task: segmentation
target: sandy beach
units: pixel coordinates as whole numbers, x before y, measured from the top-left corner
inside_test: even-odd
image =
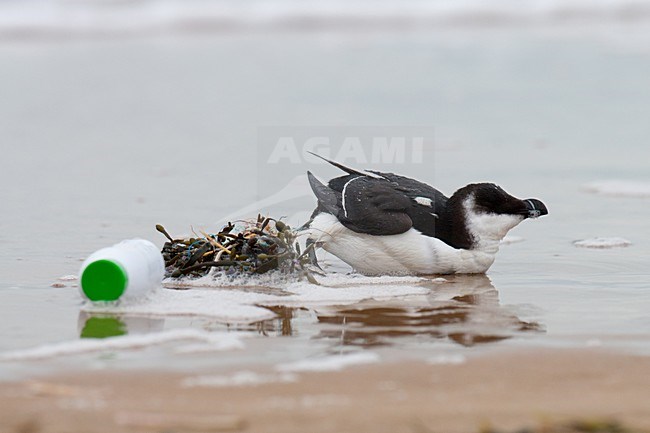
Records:
[[[88,433],[116,432],[214,432],[229,431],[277,433],[304,432],[412,432],[469,433],[488,430],[510,432],[525,428],[546,428],[545,432],[575,430],[554,430],[550,427],[580,420],[594,423],[616,420],[630,429],[615,431],[650,432],[650,362],[644,357],[574,349],[557,350],[513,351],[469,359],[465,362],[440,364],[416,362],[359,365],[335,372],[299,372],[288,375],[259,368],[254,373],[237,371],[203,372],[199,375],[139,371],[130,373],[100,372],[68,376],[49,376],[0,385],[0,415],[2,432],[29,433],[81,432]],[[611,432],[615,430],[578,430]]]

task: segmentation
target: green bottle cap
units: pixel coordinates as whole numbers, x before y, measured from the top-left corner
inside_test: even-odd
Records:
[[[128,276],[125,270],[120,264],[110,260],[102,259],[93,262],[86,267],[81,276],[81,286],[84,293],[91,301],[113,301],[118,299],[124,292],[128,283]]]

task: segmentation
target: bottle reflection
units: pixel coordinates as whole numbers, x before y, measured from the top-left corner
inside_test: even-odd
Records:
[[[340,344],[368,347],[395,344],[403,337],[445,339],[464,346],[469,346],[500,341],[511,338],[523,332],[542,331],[542,327],[539,323],[523,321],[508,309],[500,305],[498,292],[486,275],[445,277],[450,282],[442,284],[430,282],[431,292],[427,297],[412,297],[401,300],[385,301],[370,300],[351,305],[321,309],[315,312],[320,329],[315,338],[334,339]],[[266,331],[275,327],[283,335],[292,335],[296,310],[288,307],[270,307],[280,318],[265,322]]]
[[[119,336],[130,334],[140,334],[159,331],[163,329],[164,325],[164,319],[133,316],[128,316],[108,314],[93,314],[81,311],[78,318],[78,327],[80,338],[103,338]]]

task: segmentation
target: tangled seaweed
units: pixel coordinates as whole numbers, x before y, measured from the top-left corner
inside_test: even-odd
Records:
[[[169,240],[164,245],[161,252],[165,261],[166,277],[177,278],[183,277],[196,278],[207,275],[211,270],[217,268],[228,275],[261,274],[271,271],[276,271],[286,274],[295,274],[307,278],[310,282],[317,283],[311,274],[310,261],[310,252],[314,249],[314,244],[309,245],[302,253],[297,239],[297,233],[280,220],[259,215],[255,221],[242,221],[235,225],[229,222],[218,234],[200,233],[204,236],[179,239],[172,238],[161,224],[155,227]]]
[[[542,425],[537,428],[524,428],[511,433],[643,433],[639,430],[632,430],[625,427],[617,421],[601,420],[596,419],[592,420],[579,420],[562,424],[550,425]],[[480,429],[480,433],[506,433],[500,430],[495,430],[490,427]]]

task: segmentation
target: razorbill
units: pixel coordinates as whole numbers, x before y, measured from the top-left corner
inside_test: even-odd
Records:
[[[501,241],[507,232],[525,219],[546,215],[549,211],[540,200],[515,198],[493,183],[474,183],[459,189],[451,197],[447,197],[433,187],[413,179],[391,173],[356,170],[321,157],[348,174],[330,180],[326,186],[308,172],[309,183],[319,203],[309,222],[304,225],[309,243],[315,243],[348,264],[360,273],[368,275],[397,274],[424,274],[485,273],[493,263]]]

